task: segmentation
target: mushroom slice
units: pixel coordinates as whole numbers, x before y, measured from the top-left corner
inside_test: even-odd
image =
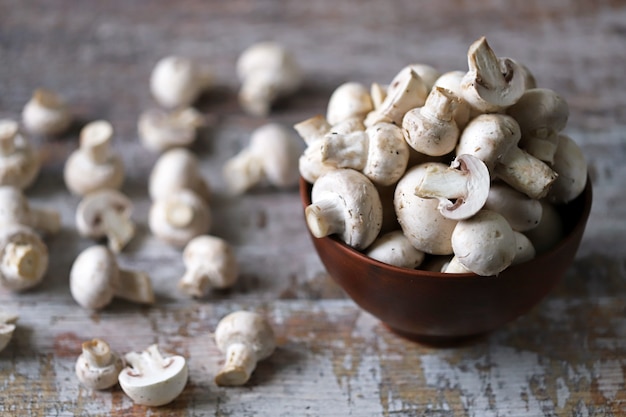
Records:
[[[161,406],[171,402],[182,393],[188,379],[188,368],[185,358],[179,355],[167,356],[163,357],[158,347],[155,343],[142,352],[130,352],[125,355],[125,360],[129,365],[119,375],[118,380],[123,391],[137,404],[151,406]]]
[[[14,332],[16,327],[15,323],[18,319],[17,315],[0,312],[0,353],[4,350],[12,338]]]
[[[131,215],[133,208],[132,202],[123,194],[117,190],[109,189],[105,189],[87,194],[79,204],[76,214],[76,225],[79,232],[82,236],[96,238],[107,237],[110,249],[115,252],[120,252],[135,234],[135,227],[131,219]]]
[[[465,154],[455,157],[449,168],[441,169],[439,165],[430,165],[414,191],[417,196],[423,198],[437,198],[439,202],[439,211],[444,217],[455,220],[467,219],[477,213],[484,205],[489,194],[490,184],[490,178],[488,169],[484,162],[473,156]]]

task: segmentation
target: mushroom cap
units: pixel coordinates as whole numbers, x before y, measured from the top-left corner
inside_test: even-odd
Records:
[[[198,97],[205,87],[207,82],[204,78],[203,72],[195,61],[186,57],[172,55],[163,58],[158,61],[152,71],[150,78],[150,91],[154,99],[162,106],[167,108],[184,107],[190,106]]]
[[[560,242],[563,237],[563,232],[564,228],[563,221],[554,205],[544,199],[543,198],[540,202],[542,208],[541,213],[542,211],[541,219],[538,225],[534,228],[523,233],[530,239],[530,240],[538,254],[544,253],[550,250]]]
[[[68,129],[72,121],[72,117],[66,104],[59,95],[49,89],[38,88],[33,93],[31,98],[24,107],[22,113],[22,120],[24,125],[28,131],[36,134],[53,136],[61,134]]]
[[[267,358],[273,353],[276,347],[276,341],[274,332],[268,321],[261,315],[255,312],[245,311],[235,311],[222,318],[218,324],[214,334],[217,347],[221,352],[226,353],[230,344],[244,344],[252,348],[257,361]]]
[[[484,208],[500,213],[509,223],[514,231],[519,231],[524,232],[532,229],[538,225],[542,216],[542,206],[539,200],[531,199],[526,195],[501,182],[493,182],[491,186]]]
[[[479,275],[486,276],[496,275],[511,264],[516,254],[516,239],[513,231],[504,217],[492,210],[481,210],[471,218],[459,221],[453,231],[451,241],[454,253],[460,263],[471,271]]]
[[[143,145],[151,151],[160,152],[179,146],[187,146],[193,143],[196,138],[198,128],[202,126],[204,122],[202,114],[193,108],[189,107],[171,112],[159,108],[155,108],[144,111],[140,116],[138,122],[138,129],[139,137]]]
[[[166,151],[158,158],[153,167],[149,177],[148,186],[149,195],[152,200],[157,200],[163,198],[180,189],[189,189],[197,194],[208,203],[210,199],[211,190],[208,184],[202,176],[198,159],[195,154],[188,149],[179,147],[175,147]]]
[[[100,245],[94,245],[84,250],[78,255],[74,261],[70,271],[70,291],[75,301],[84,308],[93,309],[101,309],[111,302],[115,293],[115,287],[119,278],[119,271],[116,260],[113,254],[107,247]]]
[[[5,153],[0,151],[0,185],[7,185],[25,189],[33,183],[39,172],[41,164],[39,159],[34,149],[24,135],[19,132],[17,121],[3,118],[0,122],[0,142],[9,142],[8,146],[12,151]]]
[[[2,226],[0,234],[0,286],[7,288],[14,291],[21,291],[33,287],[41,282],[47,270],[49,262],[49,257],[48,248],[38,235],[30,228],[26,226],[13,224]]]
[[[67,159],[64,169],[64,181],[70,192],[77,195],[81,195],[107,188],[114,189],[119,189],[124,181],[124,169],[123,162],[120,156],[112,153],[109,154],[105,163],[95,163],[91,157],[84,150],[76,149]]]
[[[133,210],[133,204],[129,198],[119,191],[112,189],[102,189],[88,194],[81,200],[76,210],[76,225],[79,232],[82,236],[96,238],[107,236],[106,224],[103,220],[104,212],[109,211],[113,211],[121,217],[130,218]]]
[[[371,258],[392,265],[411,269],[415,269],[423,262],[425,255],[423,252],[415,248],[401,230],[396,230],[387,233],[377,238],[367,249],[366,255]]]
[[[337,87],[333,92],[330,97],[327,105],[326,118],[331,125],[334,125],[352,117],[357,117],[364,119],[367,114],[373,110],[373,103],[368,89],[363,84],[356,82],[346,82]]]
[[[283,45],[277,42],[267,41],[263,41],[254,44],[245,49],[239,56],[236,63],[236,69],[237,75],[242,82],[252,74],[277,72],[282,73],[286,71],[285,76],[285,82],[292,83],[296,81],[299,83],[301,78],[301,70],[292,53]]]
[[[586,185],[588,168],[585,156],[582,150],[573,139],[566,135],[559,134],[557,148],[554,157],[552,168],[558,175],[557,179],[553,183],[548,193],[547,198],[552,202],[557,204],[568,203],[582,193]]]
[[[375,183],[381,185],[390,185],[395,183],[399,180],[406,170],[408,163],[410,153],[408,145],[404,138],[401,128],[391,123],[378,123],[367,128],[366,133],[369,139],[367,162],[362,172],[371,180]]]
[[[183,261],[186,267],[196,269],[209,276],[212,286],[218,288],[226,288],[231,286],[237,281],[239,269],[235,253],[231,245],[223,239],[214,236],[206,235],[202,235],[194,238],[187,243],[183,252]]]
[[[521,139],[520,143],[523,148],[524,142],[530,138],[537,138],[544,139],[550,136],[554,136],[560,132],[566,125],[569,115],[569,108],[567,102],[558,94],[552,90],[545,88],[535,88],[526,90],[519,100],[513,105],[507,108],[506,113],[513,117],[520,126],[521,134]]]
[[[301,142],[296,136],[293,131],[278,123],[270,123],[257,128],[251,135],[249,147],[251,153],[262,159],[263,169],[265,175],[268,181],[275,186],[284,187],[288,187],[296,185],[299,179],[298,161],[303,149]]]

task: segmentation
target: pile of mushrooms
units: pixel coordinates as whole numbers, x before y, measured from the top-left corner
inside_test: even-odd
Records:
[[[431,66],[420,64],[407,65],[386,85],[375,83],[369,89],[354,80],[338,86],[329,99],[326,116],[317,115],[293,126],[307,145],[299,160],[300,175],[312,185],[311,203],[305,210],[306,223],[312,235],[318,238],[334,235],[350,246],[379,261],[406,268],[419,268],[425,258],[446,257],[441,272],[454,273],[472,273],[485,276],[497,275],[511,265],[524,262],[549,249],[560,240],[560,220],[555,207],[572,201],[583,192],[587,179],[587,166],[583,153],[574,141],[563,133],[569,114],[567,102],[553,90],[539,87],[528,69],[513,59],[498,57],[483,36],[468,48],[468,71],[452,71],[441,74]]]

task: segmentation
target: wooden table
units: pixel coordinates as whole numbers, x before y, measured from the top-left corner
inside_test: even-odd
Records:
[[[119,301],[97,314],[80,308],[70,297],[67,274],[75,256],[93,242],[77,235],[72,217],[79,199],[65,191],[61,173],[66,156],[77,147],[77,130],[54,140],[33,139],[45,157],[38,183],[27,192],[33,206],[55,208],[62,213],[63,231],[47,240],[52,260],[43,285],[21,294],[0,291],[0,307],[21,315],[13,341],[0,355],[0,416],[166,415],[171,416],[554,416],[626,416],[626,221],[626,163],[626,5],[621,1],[529,1],[345,2],[325,0],[302,2],[232,0],[227,2],[188,0],[171,2],[0,0],[0,117],[16,118],[35,87],[46,86],[63,94],[80,120],[109,119],[116,128],[115,150],[122,152],[129,173],[123,190],[133,197],[139,234],[119,257],[121,266],[150,272],[158,299],[154,307],[140,307]],[[454,348],[432,348],[401,339],[359,308],[332,282],[314,251],[305,227],[297,190],[260,189],[240,197],[227,196],[221,172],[223,162],[246,144],[251,130],[270,120],[289,125],[324,111],[331,90],[344,81],[387,82],[405,64],[419,60],[443,70],[466,69],[466,47],[481,35],[486,35],[497,54],[514,57],[531,68],[540,85],[556,90],[568,100],[572,113],[566,130],[582,147],[589,162],[595,200],[583,244],[567,276],[543,302],[522,318],[471,344]],[[152,105],[148,90],[148,75],[158,59],[174,52],[211,63],[218,83],[197,105],[215,121],[194,148],[201,159],[202,170],[214,189],[212,233],[228,240],[235,247],[241,268],[240,282],[230,291],[214,292],[198,301],[184,297],[175,286],[184,269],[179,251],[153,238],[147,228],[147,176],[158,155],[144,150],[137,139],[136,123],[139,112]],[[143,349],[153,343],[189,358],[190,381],[176,402],[157,410],[134,405],[119,388],[95,393],[80,386],[73,372],[81,341],[103,336],[119,352]],[[234,66],[237,55],[254,41],[276,39],[292,49],[306,71],[306,87],[264,119],[245,115],[237,104]],[[277,332],[279,347],[270,360],[260,363],[250,382],[242,388],[218,388],[212,380],[222,361],[211,335],[220,317],[237,309],[252,309],[266,314]]]

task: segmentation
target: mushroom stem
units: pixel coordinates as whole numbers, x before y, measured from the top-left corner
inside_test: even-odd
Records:
[[[8,242],[6,246],[4,255],[2,261],[3,269],[5,268],[12,272],[13,275],[18,276],[24,280],[33,280],[37,279],[37,272],[39,269],[39,253],[35,247],[28,243]]]
[[[421,111],[422,115],[436,120],[445,121],[450,121],[454,119],[454,113],[460,101],[454,94],[455,93],[438,86],[433,88],[427,97],[426,101]]]
[[[248,149],[243,149],[240,153],[236,155],[228,161],[224,167],[225,177],[230,189],[236,194],[240,194],[247,190],[257,183],[259,179],[264,177],[263,161]]]
[[[89,124],[82,129],[80,140],[80,146],[92,161],[97,164],[102,164],[106,162],[109,156],[109,147],[113,132],[111,124],[105,121],[97,121]]]
[[[297,133],[304,141],[307,146],[312,144],[316,140],[322,137],[327,133],[331,131],[332,126],[328,122],[322,115],[318,115],[298,123],[293,126]]]
[[[61,220],[59,212],[54,210],[40,209],[30,209],[31,219],[30,218],[31,225],[34,229],[43,231],[44,233],[55,234],[60,230],[61,226]]]
[[[132,238],[134,236],[135,230],[133,223],[128,217],[123,215],[115,210],[106,210],[102,212],[102,220],[110,248],[114,252],[119,253],[122,249]]]
[[[215,271],[211,271],[206,268],[191,268],[186,271],[178,284],[180,289],[187,294],[194,297],[202,297],[207,293],[211,286],[212,281],[211,276],[218,273]]]
[[[139,271],[134,271],[119,269],[119,278],[114,286],[114,296],[123,299],[136,303],[145,304],[151,304],[155,302],[155,300],[149,275],[147,273]]]
[[[183,202],[184,201],[175,200],[173,201],[168,201],[165,209],[166,211],[165,215],[168,223],[175,227],[179,228],[183,228],[189,226],[192,222],[194,217],[194,213],[193,208]]]
[[[15,150],[15,138],[18,132],[18,124],[11,120],[0,120],[0,156],[7,156],[13,154]]]
[[[215,379],[217,384],[221,386],[241,385],[249,379],[257,364],[256,356],[254,350],[246,343],[233,343],[228,346],[226,353],[226,362],[220,370]]]
[[[324,199],[308,206],[305,210],[306,221],[310,231],[317,238],[325,237],[332,234],[341,232],[344,228],[344,220],[342,212],[346,209],[333,199]]]
[[[531,198],[536,199],[540,199],[544,197],[548,194],[551,185],[557,179],[558,174],[551,169],[548,165],[516,146],[513,146],[501,157],[500,162],[495,165],[495,172],[498,177],[515,189],[521,190]]]
[[[494,52],[489,46],[485,37],[481,37],[479,40],[471,45],[468,51],[468,65],[470,71],[475,71],[479,78],[478,83],[488,89],[501,88],[507,85],[506,78],[508,74],[507,68],[500,61]]]
[[[101,368],[107,366],[111,363],[112,354],[108,344],[103,341],[99,339],[94,339],[82,343],[82,353],[86,360],[90,365],[95,365],[95,367]]]
[[[426,85],[419,75],[411,68],[406,75],[399,75],[400,79],[397,79],[397,85],[393,81],[388,95],[378,108],[374,111],[368,114],[365,120],[365,126],[371,126],[380,122],[389,122],[397,125],[401,125],[404,114],[410,109],[423,106],[428,92]]]
[[[325,136],[321,143],[321,148],[322,162],[330,163],[340,168],[344,168],[348,167],[360,171],[364,169],[367,162],[369,143],[369,137],[365,132],[360,131],[344,134],[333,134]]]

